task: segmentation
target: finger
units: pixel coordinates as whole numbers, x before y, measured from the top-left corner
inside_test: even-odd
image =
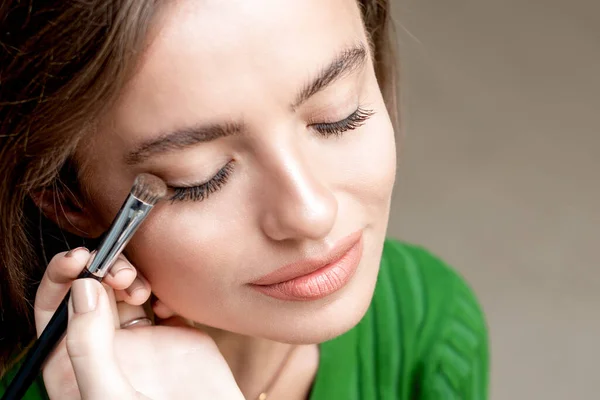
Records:
[[[152,309],[155,315],[159,318],[164,320],[174,316],[177,314],[174,312],[165,304],[159,299],[155,299],[157,300],[154,300],[152,305]]]
[[[76,279],[85,266],[90,256],[89,251],[85,248],[77,248],[68,252],[60,253],[54,256],[47,267],[36,293],[34,304],[34,311],[35,315],[36,329],[39,335],[43,330],[64,298],[68,291],[73,280]]]
[[[123,301],[129,304],[134,305],[141,305],[147,301],[151,294],[151,288],[149,282],[140,274],[138,274],[134,281],[131,284],[131,285],[124,290],[117,291],[115,293],[117,301]]]
[[[104,283],[116,290],[121,290],[125,289],[131,285],[136,277],[137,273],[136,269],[134,268],[124,256],[120,255],[116,261],[110,269],[107,275],[104,277],[103,282]]]
[[[71,360],[82,399],[91,400],[118,399],[135,399],[135,391],[122,374],[115,358],[114,349],[114,336],[115,330],[108,295],[100,283],[92,279],[79,279],[73,283],[71,296],[69,302],[69,319],[66,340],[67,351]]]
[[[184,317],[179,316],[175,315],[177,316],[173,316],[166,319],[161,319],[160,321],[160,325],[162,326],[179,327],[191,327],[194,325],[189,320],[182,318]]]
[[[182,317],[178,315],[169,307],[158,298],[154,298],[152,304],[152,310],[155,316],[156,321],[155,321],[157,325],[169,326],[176,327],[189,327],[194,325],[190,320],[187,320]]]
[[[111,310],[111,313],[113,317],[113,325],[115,329],[119,328],[120,324],[119,322],[118,311],[116,296],[116,292],[110,287],[103,282],[102,281],[102,285],[104,289],[107,294]]]
[[[139,319],[148,318],[147,314],[142,306],[137,306],[122,302],[117,303],[119,326],[120,327],[123,325]],[[125,328],[130,329],[137,327],[151,325],[151,321],[140,321],[140,322],[130,327]]]

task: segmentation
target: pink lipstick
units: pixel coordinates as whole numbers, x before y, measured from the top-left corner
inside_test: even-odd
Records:
[[[252,283],[252,287],[264,294],[281,300],[298,301],[305,301],[314,300],[325,297],[343,288],[350,280],[354,274],[362,257],[363,243],[361,230],[341,240],[328,254],[320,257],[286,265]]]

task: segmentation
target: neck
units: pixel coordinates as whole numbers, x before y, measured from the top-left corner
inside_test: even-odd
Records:
[[[294,345],[234,333],[202,325],[201,329],[212,337],[229,366],[237,383],[246,399],[255,400],[277,373],[280,367]],[[296,360],[296,351],[294,351],[285,366],[274,386],[280,385],[280,381],[285,379],[287,374]]]

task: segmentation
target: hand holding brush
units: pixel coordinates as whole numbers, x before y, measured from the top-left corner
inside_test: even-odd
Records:
[[[36,296],[36,308],[43,303],[45,309],[56,309],[54,313],[36,312],[36,327],[44,327],[3,396],[1,400],[18,400],[22,398],[33,381],[44,366],[44,380],[50,399],[130,399],[149,398],[188,398],[190,388],[182,384],[185,372],[175,379],[166,379],[179,369],[191,373],[187,368],[198,362],[202,365],[190,371],[194,374],[204,368],[213,382],[226,381],[215,391],[229,392],[223,398],[233,399],[241,395],[226,363],[209,337],[201,332],[185,326],[183,320],[174,319],[171,327],[149,327],[150,321],[140,305],[150,296],[149,283],[138,274],[121,253],[137,229],[158,201],[166,195],[167,188],[163,181],[151,174],[141,174],[136,178],[131,191],[97,250],[89,254],[84,248],[56,255],[49,264]],[[134,283],[145,287],[143,298],[130,299],[117,306],[113,290],[131,287]],[[100,283],[115,263],[134,274],[113,274],[107,279],[108,291]],[[180,359],[173,357],[173,352],[190,353]],[[81,271],[74,282],[70,275],[74,269]],[[188,348],[205,349],[205,355],[200,351],[188,352]],[[165,362],[157,363],[156,356],[165,358]],[[66,340],[59,345],[66,331]],[[191,382],[197,383],[197,377],[192,377]],[[206,359],[217,362],[206,364]],[[122,322],[115,326],[116,319]],[[220,370],[223,379],[218,379]]]

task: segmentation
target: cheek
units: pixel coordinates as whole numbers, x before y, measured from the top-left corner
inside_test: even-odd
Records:
[[[184,302],[180,297],[189,300],[207,302],[218,297],[224,288],[232,284],[236,272],[223,265],[236,265],[234,260],[224,259],[229,255],[224,246],[234,246],[231,239],[224,240],[228,237],[237,237],[231,234],[230,227],[235,221],[218,221],[214,213],[204,212],[201,204],[195,203],[176,204],[164,203],[154,211],[128,246],[128,257],[149,281],[155,294],[162,299],[171,299],[177,309]]]
[[[350,191],[368,206],[380,207],[389,203],[394,183],[396,170],[396,151],[394,131],[390,120],[384,108],[376,114],[361,128],[356,141],[352,144],[351,149],[347,154],[347,159],[345,163],[346,189]]]

